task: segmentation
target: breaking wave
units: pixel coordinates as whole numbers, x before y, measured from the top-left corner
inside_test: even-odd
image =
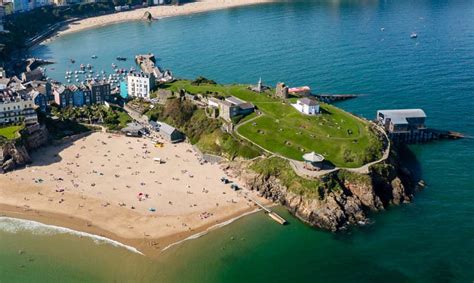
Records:
[[[79,237],[86,237],[91,239],[97,244],[108,244],[112,245],[116,247],[124,248],[132,252],[137,253],[143,255],[143,254],[135,248],[105,237],[92,234],[84,232],[78,231],[63,227],[45,224],[35,221],[15,218],[7,217],[0,217],[0,231],[9,232],[7,233],[29,232],[35,235],[45,235],[68,234]]]

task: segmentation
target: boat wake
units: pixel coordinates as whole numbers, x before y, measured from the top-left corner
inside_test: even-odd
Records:
[[[68,234],[79,237],[86,237],[91,239],[97,244],[109,244],[116,247],[124,248],[132,252],[137,253],[143,255],[143,254],[135,248],[105,237],[92,234],[84,232],[73,230],[68,228],[51,225],[44,224],[36,221],[14,218],[8,217],[0,217],[0,231],[11,233],[25,232],[29,232],[35,235],[47,235]]]

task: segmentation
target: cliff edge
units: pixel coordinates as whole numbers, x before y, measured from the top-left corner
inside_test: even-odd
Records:
[[[39,125],[33,128],[25,129],[21,134],[21,138],[14,140],[7,141],[3,141],[0,144],[0,173],[9,171],[13,170],[18,167],[24,166],[27,164],[31,163],[31,159],[29,153],[30,150],[36,149],[46,144],[49,140],[49,134],[47,128]]]
[[[250,162],[231,163],[227,167],[245,183],[246,187],[259,192],[261,196],[286,206],[291,213],[303,221],[314,227],[332,231],[337,231],[345,229],[351,225],[362,225],[369,222],[369,214],[373,212],[382,211],[388,206],[411,202],[413,195],[413,183],[412,178],[407,171],[402,169],[394,157],[395,153],[391,153],[390,158],[383,162],[371,166],[368,174],[353,173],[345,170],[341,170],[325,175],[322,179],[308,180],[296,179],[285,171],[279,171],[272,168],[271,173],[255,170],[255,166]],[[301,183],[305,183],[306,190],[302,187]],[[293,170],[289,167],[280,170]],[[271,167],[267,163],[262,166]]]

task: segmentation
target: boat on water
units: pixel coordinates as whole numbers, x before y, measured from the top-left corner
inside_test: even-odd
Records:
[[[118,57],[117,55],[116,60],[121,61],[126,61],[127,59],[127,58],[119,56]]]
[[[414,39],[418,37],[417,33],[413,32],[412,32],[410,36],[410,38]]]
[[[93,59],[97,59],[99,57],[96,55],[92,55],[91,58]]]
[[[73,65],[75,62],[75,60],[74,59],[70,59],[70,61]]]

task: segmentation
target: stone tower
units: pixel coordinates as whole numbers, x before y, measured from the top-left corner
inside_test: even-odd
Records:
[[[282,99],[287,99],[288,97],[288,87],[284,84],[285,83],[279,82],[276,86],[275,96]]]

